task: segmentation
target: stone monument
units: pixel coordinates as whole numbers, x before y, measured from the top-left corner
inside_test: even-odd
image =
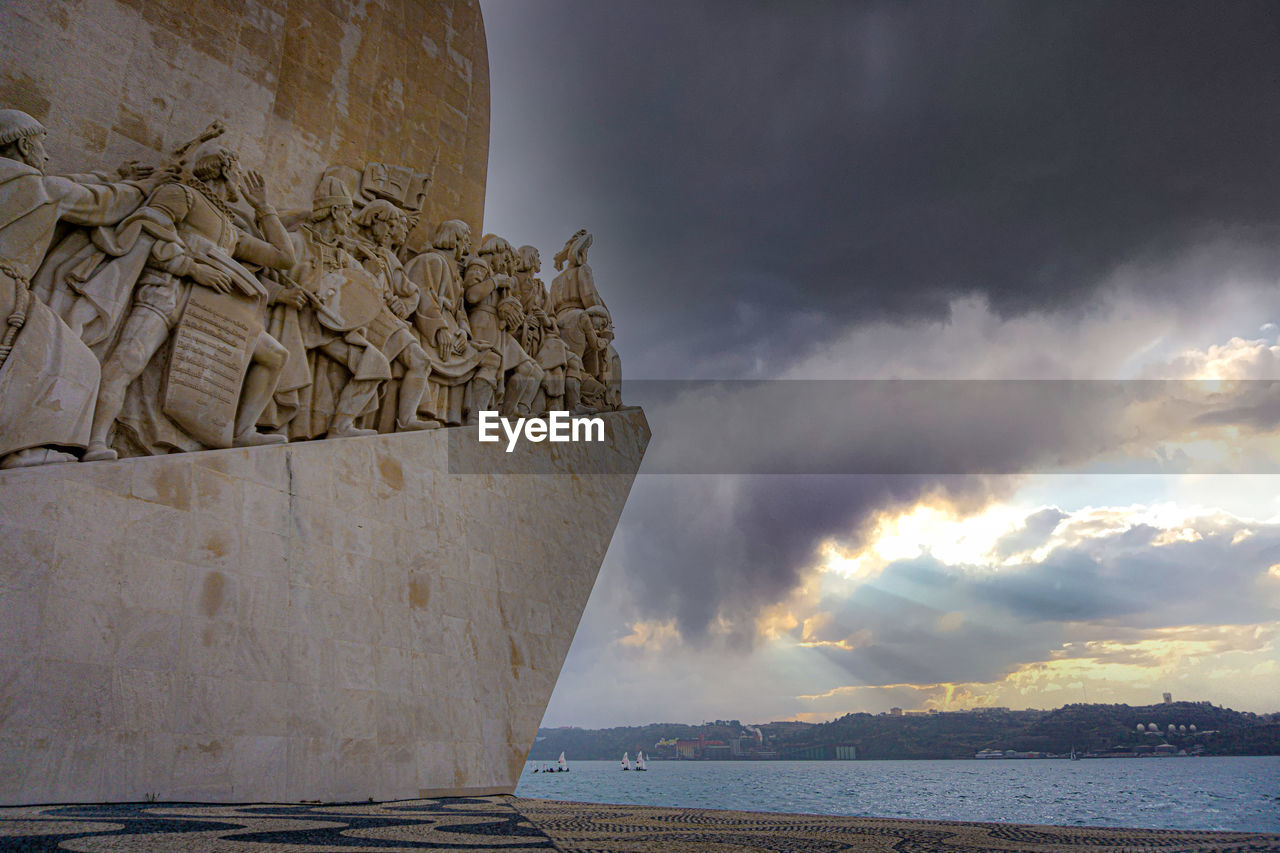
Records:
[[[611,321],[585,260],[592,236],[580,230],[556,257],[557,277],[547,292],[537,249],[480,232],[488,140],[487,61],[479,9],[469,0],[189,3],[178,0],[100,0],[90,14],[65,0],[18,0],[0,23],[0,319],[0,803],[175,799],[206,801],[382,799],[513,790],[649,437],[642,412],[623,407]],[[470,423],[490,409],[525,418],[559,411],[601,416],[608,440],[565,447],[479,445]]]

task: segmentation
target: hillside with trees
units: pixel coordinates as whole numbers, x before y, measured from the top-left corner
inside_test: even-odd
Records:
[[[1051,710],[979,709],[955,712],[890,714],[853,713],[822,724],[779,722],[744,727],[737,719],[699,725],[665,723],[597,730],[570,728],[540,729],[529,759],[552,760],[563,751],[572,760],[617,760],[623,753],[643,750],[653,758],[835,758],[837,747],[856,747],[858,759],[962,759],[984,750],[1066,755],[1069,751],[1118,754],[1149,752],[1157,747],[1207,755],[1280,755],[1280,714],[1258,715],[1215,706],[1206,702],[1175,702],[1148,706],[1074,704]]]

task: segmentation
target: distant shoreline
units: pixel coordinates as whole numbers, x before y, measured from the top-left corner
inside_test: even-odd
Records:
[[[746,724],[736,720],[721,720],[701,725],[662,723],[604,729],[540,728],[528,756],[533,761],[554,760],[562,751],[571,759],[616,760],[642,750],[652,760],[725,760],[972,759],[981,754],[1001,753],[1001,760],[1077,754],[1081,757],[1196,754],[1230,756],[1280,755],[1280,713],[1261,715],[1220,707],[1208,702],[1170,702],[1147,706],[1071,704],[1050,710],[1016,710],[993,708],[945,712],[852,713],[825,723],[814,724],[792,721]]]

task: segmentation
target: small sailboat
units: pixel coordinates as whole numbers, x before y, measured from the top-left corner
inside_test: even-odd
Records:
[[[632,769],[630,760],[629,753],[624,751],[624,754],[621,761],[621,770],[627,771]]]
[[[637,771],[646,771],[647,767],[645,761],[645,757],[642,750],[638,754],[634,769]]]
[[[557,763],[557,767],[556,772],[568,772],[569,770],[564,752],[562,751],[559,756]]]

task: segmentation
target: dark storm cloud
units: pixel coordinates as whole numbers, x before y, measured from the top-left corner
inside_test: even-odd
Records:
[[[1278,420],[1264,414],[1280,411],[1280,384],[1273,381],[1125,380],[782,380],[774,381],[623,382],[623,398],[645,409],[656,433],[644,469],[649,473],[840,474],[915,475],[1022,474],[1040,467],[1068,464],[1123,450],[1133,457],[1124,471],[1148,473],[1160,450],[1158,443],[1194,430],[1235,427],[1251,432],[1271,432]],[[1280,471],[1275,459],[1268,470]]]
[[[517,243],[538,242],[547,261],[566,235],[585,224],[596,236],[590,263],[615,320],[628,378],[771,375],[860,324],[881,320],[943,317],[955,296],[980,293],[999,314],[1087,307],[1116,265],[1151,260],[1159,269],[1200,237],[1230,237],[1234,273],[1274,278],[1280,241],[1280,115],[1273,98],[1280,79],[1280,17],[1269,4],[983,4],[664,2],[485,2],[494,94],[493,183],[509,191],[485,213],[489,223],[524,222],[532,233],[508,233]],[[916,409],[741,398],[714,405],[696,398],[672,414],[644,401],[655,431],[648,471],[878,471],[885,477],[641,477],[633,491],[613,552],[629,579],[635,616],[674,619],[686,639],[705,638],[727,624],[731,640],[750,643],[755,615],[795,590],[822,539],[855,536],[875,512],[934,493],[976,505],[1014,485],[1011,479],[939,478],[937,472],[1030,471],[1081,461],[1116,446],[1120,416],[1110,403],[1009,407],[961,395],[944,423]],[[1122,599],[1058,598],[1032,580],[1000,592],[1006,601],[1083,614]],[[1198,272],[1156,282],[1167,302],[1204,283]],[[897,647],[883,647],[875,664],[887,671]],[[1012,648],[1018,637],[996,637],[984,649]]]
[[[674,618],[683,638],[700,643],[713,628],[726,627],[730,644],[742,650],[756,641],[755,618],[761,609],[786,598],[801,581],[819,542],[834,533],[852,536],[876,509],[913,502],[925,494],[939,494],[958,501],[986,497],[991,486],[981,478],[952,478],[949,482],[922,476],[796,477],[784,476],[735,477],[641,477],[629,498],[628,513],[618,534],[620,562],[629,579],[637,614],[645,618]]]
[[[1256,401],[1276,394],[1270,383],[1136,382],[778,382],[677,384],[677,393],[642,400],[655,435],[642,470],[650,474],[726,474],[720,477],[642,477],[633,492],[619,535],[619,560],[631,580],[637,614],[646,619],[673,617],[683,636],[696,641],[728,625],[733,641],[747,647],[755,638],[755,617],[766,607],[785,599],[815,563],[817,546],[828,538],[856,545],[875,514],[932,497],[967,511],[1014,490],[1018,475],[1072,466],[1124,451],[1111,473],[1158,471],[1168,463],[1153,456],[1163,443],[1191,435],[1205,440],[1204,412],[1234,412],[1238,400]],[[1038,569],[989,591],[995,599],[1044,619],[1110,618],[1136,613],[1147,599],[1140,583],[1110,588],[1097,578],[1097,558],[1083,545],[1078,552],[1060,552]],[[1064,517],[1050,508],[1029,518],[1024,528],[1006,537],[996,549],[1005,556],[1036,548]],[[1144,548],[1157,530],[1135,526],[1118,543]],[[1249,473],[1280,471],[1276,458],[1260,453],[1251,457]],[[1246,436],[1249,422],[1222,422]]]
[[[1104,582],[1106,573],[1099,560],[1077,550],[1059,550],[1030,570],[1010,573],[1007,577],[989,579],[981,587],[993,602],[1000,604],[1021,618],[1039,621],[1088,621],[1132,616],[1150,608],[1146,583],[1120,585]]]
[[[519,93],[518,146],[529,149],[559,198],[538,200],[544,214],[573,206],[598,235],[592,263],[610,271],[606,296],[647,377],[709,367],[730,376],[773,369],[856,323],[888,317],[944,316],[952,296],[981,292],[1000,314],[1083,305],[1117,263],[1165,256],[1207,233],[1236,233],[1260,251],[1247,261],[1261,275],[1275,272],[1280,216],[1280,113],[1274,96],[1280,81],[1280,15],[1273,3],[797,3],[691,2],[601,3],[591,0],[485,4],[492,50],[510,51],[520,68]],[[495,76],[508,58],[494,56]],[[494,40],[497,28],[516,35]]]

